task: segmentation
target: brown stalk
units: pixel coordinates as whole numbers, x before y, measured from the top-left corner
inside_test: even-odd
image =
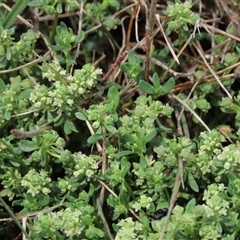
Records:
[[[103,81],[106,81],[112,73],[121,63],[126,56],[128,52],[126,51],[124,52],[117,58],[115,62],[104,76],[103,79]]]
[[[150,57],[151,45],[151,39],[150,39],[152,34],[155,20],[155,16],[156,10],[157,0],[152,0],[151,3],[150,9],[150,13],[146,28],[146,45],[145,43],[146,51],[146,64],[145,68],[146,72],[146,81],[149,82],[150,78],[150,61],[151,55]]]

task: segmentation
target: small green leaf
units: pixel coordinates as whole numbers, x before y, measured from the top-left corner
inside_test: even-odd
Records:
[[[128,62],[133,65],[138,64],[139,64],[140,60],[136,55],[134,52],[134,51],[131,50],[129,53],[128,58]]]
[[[66,66],[76,65],[76,61],[72,59],[68,59],[67,61],[66,59]]]
[[[144,168],[148,167],[147,166],[147,162],[146,158],[142,155],[140,157],[140,166]]]
[[[114,207],[116,207],[118,203],[118,199],[113,196],[114,195],[109,195],[108,199],[107,197],[107,202],[109,206]]]
[[[45,0],[38,0],[36,1],[32,1],[28,3],[28,6],[33,7],[38,7],[43,5],[47,3],[46,2]]]
[[[47,122],[49,123],[53,121],[53,117],[50,111],[47,111]]]
[[[82,31],[80,31],[80,33],[76,39],[75,42],[78,44],[82,42],[85,38],[85,33]]]
[[[112,112],[115,112],[119,104],[119,100],[120,100],[118,89],[114,86],[111,86],[108,92],[108,94],[107,98],[109,102],[113,103],[112,106],[113,107]]]
[[[122,72],[127,73],[131,67],[131,65],[129,63],[125,63],[121,65],[120,68]]]
[[[152,228],[155,232],[159,232],[159,234],[162,230],[162,222],[160,221],[152,221],[151,224]]]
[[[168,46],[167,46],[162,49],[160,51],[158,55],[158,58],[163,61],[165,60],[163,59],[166,59],[170,51]]]
[[[5,48],[7,49],[6,54],[6,56],[7,60],[11,60],[11,51],[10,47]]]
[[[156,136],[157,132],[155,129],[153,131],[146,135],[145,139],[145,143],[148,143],[149,142]]]
[[[2,190],[0,193],[0,197],[3,197],[8,196],[12,194],[12,192],[10,188],[9,188]]]
[[[72,132],[67,123],[66,121],[64,124],[64,133],[68,135],[72,133]]]
[[[11,118],[11,112],[7,111],[5,111],[4,116],[4,117],[6,120],[10,120]]]
[[[126,151],[123,151],[113,154],[114,157],[117,158],[117,159],[122,157],[125,156],[132,154],[132,151],[124,150]]]
[[[0,78],[0,92],[3,92],[6,88],[6,86],[3,80]]]
[[[193,198],[187,203],[186,208],[186,212],[188,213],[192,213],[194,208],[196,205],[196,200],[197,199]]]
[[[189,171],[188,173],[188,181],[189,185],[192,189],[193,191],[198,192],[199,192],[199,188],[196,181],[195,180],[193,176]]]
[[[152,79],[153,85],[155,89],[160,87],[160,82],[159,77],[157,73],[154,73]]]
[[[27,152],[31,152],[38,149],[40,147],[36,146],[37,145],[33,142],[28,140],[21,140],[19,146],[22,151]]]
[[[102,139],[104,139],[102,138],[106,135],[104,134],[94,134],[88,138],[87,142],[89,145],[93,144]]]
[[[119,200],[122,205],[127,206],[128,204],[128,196],[125,191],[126,190],[121,190],[119,196]],[[124,189],[126,188],[122,188],[120,189]]]
[[[65,120],[63,116],[62,117],[62,113],[59,113],[54,119],[54,126],[57,127],[64,123]]]
[[[19,167],[21,165],[17,162],[15,161],[11,161],[10,159],[10,163],[15,167]]]
[[[7,58],[5,57],[7,56],[3,57],[2,57],[0,61],[0,69],[1,69],[5,68],[8,62]]]
[[[65,134],[69,134],[73,131],[74,132],[78,132],[76,128],[75,127],[74,123],[72,121],[66,120],[66,122],[64,124],[64,130]]]
[[[124,134],[123,137],[124,140],[130,143],[135,143],[135,139],[133,138],[134,137],[129,134]]]
[[[24,99],[28,99],[29,98],[32,91],[32,89],[24,89],[26,90],[22,91],[18,97],[19,100]]]
[[[230,181],[234,181],[239,178],[232,172],[228,171],[227,173],[226,171],[226,175]]]
[[[56,31],[57,35],[60,36],[61,36],[62,33],[67,32],[67,26],[62,22],[59,23],[61,24],[57,26]]]
[[[39,206],[43,207],[48,206],[48,205],[50,201],[50,197],[47,195],[45,196],[44,196],[40,199],[38,203],[39,205]]]
[[[162,89],[162,93],[164,94],[168,93],[174,88],[176,83],[175,82],[175,81],[172,77],[169,79],[168,80],[163,86]]]
[[[108,132],[112,134],[117,133],[117,130],[114,126],[110,125],[104,124],[104,126],[107,130]]]
[[[63,12],[62,5],[61,3],[58,3],[56,8],[57,12],[57,13],[61,14]]]
[[[155,89],[152,85],[145,81],[144,80],[140,80],[139,83],[139,88],[144,92],[150,94],[155,94]]]
[[[121,175],[123,179],[129,170],[131,166],[131,165],[126,157],[123,157],[121,160]]]
[[[138,72],[138,73],[135,79],[136,83],[139,83],[139,81],[145,78],[145,71],[139,69]]]
[[[83,121],[86,121],[87,119],[87,118],[84,113],[80,112],[76,112],[75,115],[77,118]]]
[[[22,79],[21,81],[21,76],[19,75],[15,77],[10,77],[11,86],[10,84],[10,86],[11,90],[15,91],[19,91],[20,88],[21,90],[21,83]]]
[[[65,50],[64,46],[58,45],[50,45],[51,49],[57,51],[61,51]]]
[[[30,89],[31,91],[32,87],[32,83],[30,79],[24,79],[26,80],[22,80],[21,84],[21,88],[24,89]]]

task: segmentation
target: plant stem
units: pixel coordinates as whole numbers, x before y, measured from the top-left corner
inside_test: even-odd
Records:
[[[19,221],[16,217],[15,215],[9,207],[5,202],[2,197],[0,197],[0,201],[3,206],[12,218],[16,224],[25,235],[28,240],[32,239],[28,236],[28,235],[26,231],[22,226]]]
[[[112,235],[109,227],[103,212],[101,203],[99,198],[97,198],[97,202],[98,214],[100,217],[102,221],[108,235],[111,240],[115,240],[114,239]]]
[[[19,0],[21,1],[16,1],[16,3],[12,9],[7,15],[2,24],[2,25],[4,29],[8,29],[14,22],[17,16],[18,15],[25,9],[29,1],[24,0],[24,1]]]
[[[150,8],[150,14],[148,24],[146,28],[146,69],[146,81],[149,82],[150,64],[150,57],[151,43],[150,39],[152,34],[153,29],[155,20],[155,16],[156,10],[157,0],[152,0]]]

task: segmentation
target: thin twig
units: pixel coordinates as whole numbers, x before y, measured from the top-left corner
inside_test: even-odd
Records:
[[[79,14],[78,29],[78,35],[82,34],[81,33],[82,27],[82,23],[83,9],[84,1],[82,1],[79,5],[79,11],[78,16]],[[76,52],[75,53],[74,60],[75,62],[78,56],[80,51],[80,47],[81,43],[80,42],[77,46]],[[74,66],[75,65],[72,65],[70,71],[70,75],[72,75],[73,70]],[[76,4],[79,4],[77,3],[79,2],[75,1]]]
[[[13,129],[9,132],[13,135],[18,139],[32,138],[33,137],[39,135],[46,130],[49,130],[53,127],[49,126],[44,126],[36,130],[30,131],[24,131],[17,129]]]
[[[197,78],[197,81],[196,81],[191,89],[191,90],[188,95],[185,101],[186,104],[187,102],[190,98],[193,92],[203,77],[207,71],[207,69],[198,80]],[[184,111],[184,106],[183,106],[181,111],[179,115],[178,121],[180,121],[182,115]]]
[[[134,10],[131,15],[130,21],[129,21],[127,33],[124,44],[125,47],[124,50],[125,51],[128,44],[130,40],[130,38],[132,31],[133,21],[135,18],[135,29],[136,39],[138,39],[137,31],[136,33],[138,27],[136,26],[138,26],[137,23],[138,19],[137,19],[139,8],[140,10],[140,6],[139,5],[135,5],[134,8]]]
[[[232,96],[231,95],[224,86],[216,74],[209,65],[204,56],[202,52],[202,50],[201,52],[198,46],[198,44],[193,43],[193,44],[195,47],[200,56],[209,70],[212,74],[213,76],[216,80],[227,95],[229,98],[230,99],[232,100]]]
[[[103,79],[103,81],[106,81],[112,73],[121,63],[126,56],[128,52],[126,51],[124,52],[117,58],[115,62],[104,76]]]
[[[200,27],[204,27],[205,28],[208,33],[210,28],[210,30],[223,35],[239,42],[240,42],[240,38],[237,37],[231,34],[219,29],[212,26],[208,25],[204,23],[202,23],[201,22]],[[211,35],[211,32],[210,33]]]
[[[18,219],[22,219],[26,217],[30,217],[44,213],[46,213],[51,212],[57,208],[61,207],[63,204],[67,195],[65,195],[60,203],[52,207],[36,211],[20,215],[15,215],[17,216],[13,215]],[[11,221],[13,220],[13,216],[12,218],[4,218],[0,219],[0,222]]]
[[[161,234],[159,238],[159,240],[163,240],[165,232],[167,228],[170,217],[172,211],[174,206],[177,199],[178,194],[180,186],[181,181],[181,177],[180,168],[179,170],[178,168],[177,173],[173,189],[171,197],[170,204],[166,218],[165,223],[161,232]]]
[[[28,76],[33,86],[37,86],[37,83],[34,78],[30,76],[28,72],[27,73],[26,69],[23,69],[24,73]]]
[[[177,55],[177,57],[179,57],[192,39],[193,38],[195,37],[195,34],[198,29],[199,25],[199,24],[198,20],[196,24],[195,24],[193,32],[187,40],[183,46],[180,50]],[[171,63],[169,67],[168,66],[168,70],[165,71],[161,77],[160,81],[163,81],[161,80],[165,79],[166,76],[169,71],[175,63],[175,58]]]
[[[102,186],[103,185],[115,198],[118,198],[118,195],[112,191],[112,189],[108,187],[108,185],[101,180],[99,178],[98,180]],[[128,210],[138,221],[141,221],[140,217],[131,209],[129,207]]]
[[[42,59],[43,62],[57,75],[62,78],[68,83],[69,83],[68,79],[64,76],[62,75],[48,63],[43,57],[39,55],[33,50],[32,49],[33,54],[39,58]]]
[[[101,151],[102,157],[102,175],[104,175],[107,170],[108,166],[108,160],[107,155],[105,149],[106,151],[106,140],[105,136],[103,140],[102,153]],[[102,185],[100,192],[100,195],[99,199],[102,206],[103,206],[105,197],[105,187]],[[103,127],[103,131],[104,135],[106,133],[106,129],[104,128]]]
[[[189,137],[189,132],[187,127],[185,115],[183,113],[181,117],[178,111],[178,109],[177,108],[174,112],[177,119],[177,132],[179,136],[184,136]],[[179,157],[178,164],[178,168],[180,172],[180,176],[182,185],[182,188],[185,189],[183,174],[184,176],[184,165],[183,158]]]
[[[179,98],[173,94],[170,94],[170,95],[184,106],[184,108],[185,108],[191,112],[197,119],[207,131],[211,131],[210,130],[208,127],[202,120],[198,115],[199,114],[196,114],[194,110],[189,107],[186,103]]]
[[[135,20],[135,33],[136,41],[139,42],[138,29],[138,18],[141,7],[140,4],[137,9]],[[130,33],[129,36],[128,41],[130,38]]]
[[[47,54],[46,52],[42,58],[39,58],[30,62],[30,63],[25,64],[15,68],[4,70],[0,71],[0,74],[11,73],[9,72],[17,71],[25,67],[37,64],[38,63],[43,61],[43,57],[44,59],[48,54],[49,56],[50,51],[47,52]]]
[[[132,51],[136,49],[140,46],[143,46],[146,42],[146,37],[141,40],[141,41],[131,48]],[[154,29],[153,35],[152,33],[151,39],[153,38],[158,34],[159,30],[160,29],[156,29],[155,31]],[[125,56],[122,62],[122,64],[126,62],[128,56],[129,55]],[[120,71],[120,68],[116,74],[117,76],[121,70]]]
[[[159,27],[167,44],[168,47],[175,61],[179,64],[180,64],[179,60],[174,51],[170,43],[169,42],[167,37],[165,33],[161,23],[160,20],[160,15],[158,14],[156,14],[156,18],[159,25]]]
[[[91,134],[92,135],[96,134],[95,133],[89,121],[87,120],[85,121],[89,130]],[[98,151],[98,152],[102,152],[102,148],[99,142],[97,140],[96,144]]]
[[[1,196],[0,198],[0,202],[4,207],[9,214],[11,216],[15,223],[26,237],[29,239],[27,240],[30,240],[30,237],[29,237],[27,232],[26,231],[22,226],[19,221],[16,217],[13,212],[5,202]],[[1,222],[1,218],[0,220]]]
[[[146,81],[149,82],[150,68],[150,59],[151,58],[150,54],[152,42],[151,44],[151,38],[150,38],[152,34],[153,29],[155,20],[155,14],[156,10],[157,0],[152,0],[151,3],[150,9],[150,13],[146,28],[146,45],[145,43],[146,51],[146,64],[145,68],[146,72]]]
[[[12,117],[16,117],[23,116],[36,112],[42,110],[40,109],[33,109],[35,110],[30,110],[26,112],[21,113],[10,116]]]
[[[99,198],[97,198],[97,202],[98,214],[100,217],[102,221],[107,233],[109,238],[112,240],[114,240],[114,238],[111,233],[110,229],[107,222],[102,209],[102,205],[101,202]]]
[[[191,77],[195,72],[197,66],[195,66],[192,68],[186,73],[177,72],[171,69],[163,63],[157,59],[152,57],[151,60],[151,62],[164,69],[165,70],[169,70],[167,71],[175,77],[175,79],[182,77]],[[145,60],[145,56],[143,55],[139,55],[139,54],[137,55],[140,59]]]

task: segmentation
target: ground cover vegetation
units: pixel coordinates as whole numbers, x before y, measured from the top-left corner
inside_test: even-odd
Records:
[[[40,0],[8,1],[2,0],[0,4],[0,214],[0,239],[107,239],[126,240],[143,239],[147,240],[176,239],[232,240],[240,239],[240,127],[239,59],[240,55],[239,17],[240,7],[238,0],[183,1],[127,0],[122,1],[110,0],[95,1],[81,0]]]

